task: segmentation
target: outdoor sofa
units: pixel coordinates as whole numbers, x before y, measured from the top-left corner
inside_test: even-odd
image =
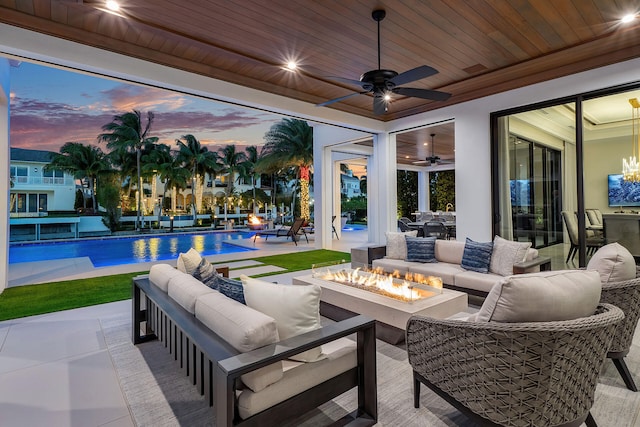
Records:
[[[387,245],[352,249],[352,267],[361,267],[365,265],[391,273],[396,271],[401,275],[409,273],[440,277],[445,287],[475,295],[486,296],[495,284],[505,277],[514,274],[528,273],[551,269],[550,258],[539,256],[538,251],[530,247],[530,243],[508,241],[497,236],[490,244],[491,248],[488,253],[474,250],[478,247],[487,247],[487,243],[438,239],[426,237],[417,237],[414,231],[406,233],[387,232]],[[465,258],[472,261],[465,264]],[[429,251],[428,245],[433,248]]]
[[[376,424],[377,414],[375,321],[362,315],[283,339],[281,322],[234,299],[209,287],[191,275],[180,271],[167,264],[155,264],[147,275],[134,278],[132,304],[132,339],[134,344],[157,339],[164,345],[183,371],[214,408],[217,426],[276,426],[299,416],[354,387],[358,389],[358,406],[354,413],[345,415],[342,425],[351,422],[364,426]],[[319,289],[316,302],[305,286],[278,285],[265,282],[253,286],[253,290],[277,285],[277,292],[301,292],[317,314],[307,314],[319,320]],[[266,294],[258,300],[276,305]],[[291,309],[307,311],[307,306],[298,305]],[[346,336],[356,335],[356,343]]]

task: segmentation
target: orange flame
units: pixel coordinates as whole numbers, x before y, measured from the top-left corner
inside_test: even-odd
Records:
[[[261,223],[261,221],[257,216],[253,215],[249,215],[249,216],[248,220],[249,224],[256,225],[260,225]]]
[[[376,292],[404,301],[413,301],[431,296],[435,293],[413,286],[416,284],[424,284],[437,289],[442,289],[442,280],[438,277],[412,273],[407,273],[403,279],[400,278],[400,274],[397,270],[390,274],[386,274],[380,269],[364,272],[358,268],[354,270],[341,270],[336,272],[328,271],[321,276],[319,278],[370,290]]]

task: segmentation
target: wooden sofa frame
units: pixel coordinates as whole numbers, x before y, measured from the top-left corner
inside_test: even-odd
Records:
[[[163,344],[198,390],[215,409],[216,426],[279,426],[286,420],[294,419],[354,387],[358,388],[358,409],[337,421],[335,425],[371,426],[377,423],[377,397],[375,320],[361,315],[246,353],[241,354],[151,282],[147,275],[133,278],[132,295],[132,340],[134,344],[157,339]],[[240,382],[240,376],[295,354],[355,333],[357,337],[357,366],[341,374],[246,419],[239,418],[236,402],[236,388]]]

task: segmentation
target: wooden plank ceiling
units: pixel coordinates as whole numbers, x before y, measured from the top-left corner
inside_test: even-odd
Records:
[[[633,0],[356,0],[190,0],[121,0],[121,17],[105,12],[103,0],[0,0],[0,22],[20,27],[303,101],[318,103],[358,91],[358,87],[332,80],[331,75],[358,80],[363,72],[377,68],[377,25],[370,15],[373,9],[386,9],[386,17],[381,23],[381,68],[403,72],[422,65],[434,66],[440,73],[404,86],[450,92],[452,96],[447,101],[439,102],[395,95],[386,114],[375,116],[372,111],[372,95],[359,95],[326,107],[387,121],[640,56],[640,32],[637,24],[621,25],[618,20],[625,14],[636,10],[637,2]],[[285,71],[282,66],[292,58],[299,62],[298,72]]]

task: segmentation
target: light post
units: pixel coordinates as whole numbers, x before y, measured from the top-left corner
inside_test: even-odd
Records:
[[[174,216],[172,215],[169,216],[170,222],[170,228],[169,232],[172,233],[174,230]]]

